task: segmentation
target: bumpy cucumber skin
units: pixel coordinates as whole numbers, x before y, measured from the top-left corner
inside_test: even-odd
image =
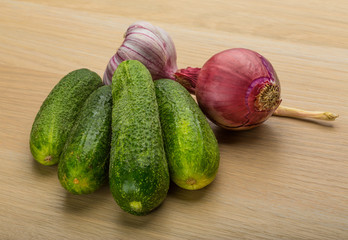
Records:
[[[30,137],[30,150],[35,160],[44,165],[53,165],[59,162],[59,155],[60,155],[75,119],[81,107],[89,95],[95,90],[102,85],[101,78],[95,73],[87,69],[80,69],[71,72],[61,79],[59,83],[54,87],[43,103],[38,113],[37,114],[32,127]]]
[[[217,173],[220,159],[218,145],[216,138],[204,115],[194,100],[185,88],[175,81],[167,79],[155,80],[155,86],[158,105],[159,109],[163,135],[163,139],[171,178],[177,185],[185,189],[194,190],[202,188],[211,183],[214,179]]]
[[[115,200],[122,209],[127,212],[136,215],[145,215],[160,205],[167,195],[170,181],[168,168],[163,145],[159,115],[154,86],[151,75],[144,65],[137,61],[133,60],[129,60],[121,63],[116,70],[112,82],[113,109],[112,112],[112,138],[110,158],[109,179],[110,189]]]
[[[91,193],[100,188],[107,178],[108,174],[109,157],[111,137],[111,121],[112,103],[111,86],[103,86],[94,91],[87,99],[80,112],[71,131],[70,135],[61,154],[58,166],[58,177],[61,184],[65,189],[74,194],[86,194]]]

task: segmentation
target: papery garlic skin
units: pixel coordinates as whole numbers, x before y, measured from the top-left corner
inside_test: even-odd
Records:
[[[139,21],[129,26],[124,36],[125,38],[122,44],[115,54],[110,60],[104,73],[103,80],[104,84],[110,85],[112,81],[112,77],[118,65],[125,60],[138,60],[146,66],[150,72],[154,80],[162,78],[167,78],[174,79],[174,74],[177,70],[176,58],[177,59],[175,47],[172,39],[164,30],[149,23],[144,21]]]

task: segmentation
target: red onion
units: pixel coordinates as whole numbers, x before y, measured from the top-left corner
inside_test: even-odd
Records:
[[[202,68],[188,68],[179,70],[175,74],[177,80],[192,93],[196,95],[199,106],[209,119],[216,124],[227,129],[236,130],[246,130],[260,125],[272,115],[300,118],[311,118],[325,120],[334,120],[339,116],[329,112],[309,111],[281,106],[280,91],[280,84],[276,73],[273,67],[269,61],[261,55],[251,50],[240,48],[234,48],[217,53],[206,62]]]
[[[181,70],[177,77],[178,81],[182,83],[192,92],[194,89],[199,105],[208,118],[218,125],[225,128],[236,130],[243,130],[252,128],[259,125],[268,119],[279,105],[281,101],[280,96],[280,84],[277,75],[269,61],[259,54],[251,50],[238,48],[223,51],[215,55],[208,60],[200,70],[196,68],[190,68],[185,70]],[[186,84],[188,80],[190,84]]]

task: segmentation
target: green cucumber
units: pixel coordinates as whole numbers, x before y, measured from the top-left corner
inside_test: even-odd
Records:
[[[217,173],[220,159],[218,145],[216,138],[206,118],[194,100],[185,88],[175,81],[167,79],[161,79],[155,81],[156,94],[158,103],[164,143],[170,174],[171,180],[179,186],[185,189],[193,190],[202,188],[211,183],[214,179]]]
[[[76,117],[81,107],[89,95],[95,90],[102,85],[101,79],[96,73],[86,69],[80,69],[71,72],[61,79],[57,85],[52,90],[43,103],[34,121],[30,136],[30,149],[33,156],[38,162],[44,165],[53,165],[59,162],[59,157],[73,125]]]
[[[110,189],[115,200],[120,207],[125,211],[135,215],[143,215],[147,214],[161,204],[166,197],[170,181],[168,167],[165,156],[162,137],[159,115],[154,86],[151,75],[144,65],[135,60],[129,60],[121,63],[115,71],[112,81],[113,108],[112,113],[112,139],[110,157],[109,179]]]
[[[76,194],[86,194],[91,193],[100,188],[107,178],[108,174],[109,157],[111,137],[111,119],[112,103],[111,86],[103,86],[94,91],[87,99],[82,107],[80,112],[70,133],[69,137],[61,154],[58,166],[58,177],[62,186],[71,193]]]

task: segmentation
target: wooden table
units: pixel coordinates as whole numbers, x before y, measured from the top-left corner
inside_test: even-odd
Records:
[[[227,0],[205,1],[191,0],[164,1],[66,0],[55,1],[35,0],[1,0],[0,6],[0,239],[348,239],[348,41],[348,4],[347,0],[323,1],[303,1],[297,0],[283,1],[269,0],[263,1]],[[341,115],[334,123],[273,117],[259,128],[242,132],[231,132],[213,127],[219,143],[221,154],[221,165],[217,178],[210,186],[198,191],[186,191],[172,185],[167,198],[160,208],[147,216],[137,217],[123,212],[115,203],[107,185],[91,195],[77,196],[68,193],[59,185],[56,166],[48,167],[39,165],[31,156],[28,144],[31,125],[41,104],[54,85],[67,73],[78,68],[86,67],[102,75],[108,60],[122,42],[125,29],[136,20],[146,20],[165,29],[172,37],[176,45],[179,67],[200,66],[213,54],[225,49],[236,47],[250,48],[262,54],[272,62],[281,80],[283,105],[315,110],[328,110]]]

